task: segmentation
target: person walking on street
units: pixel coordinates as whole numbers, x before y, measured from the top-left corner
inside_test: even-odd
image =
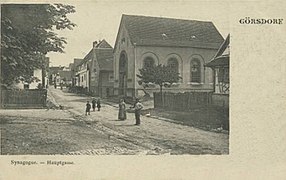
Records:
[[[94,98],[93,97],[92,104],[93,111],[95,111],[96,105],[96,99]]]
[[[90,101],[87,101],[86,108],[86,115],[90,115],[90,112],[91,106],[89,102]]]
[[[140,117],[141,111],[143,108],[143,106],[137,97],[134,105],[135,111],[135,117],[136,121],[135,125],[140,125]]]
[[[100,99],[97,100],[97,105],[98,111],[100,111],[101,105]]]
[[[121,99],[119,104],[119,108],[118,119],[121,120],[125,120],[126,118],[126,105],[124,101],[124,99]]]

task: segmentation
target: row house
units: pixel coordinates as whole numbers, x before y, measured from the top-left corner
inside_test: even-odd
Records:
[[[114,77],[113,68],[113,47],[104,40],[97,42],[95,41],[92,48],[79,64],[77,67],[76,77],[77,83],[76,81],[75,86],[80,87],[85,89],[85,91],[96,96],[105,97],[113,95],[113,75]]]
[[[69,68],[70,66],[72,81],[72,87],[79,86],[79,82],[78,84],[79,81],[77,75],[76,77],[78,66],[83,60],[83,59],[78,58],[74,58],[74,59],[73,63],[70,63]]]
[[[139,69],[146,68],[159,64],[164,64],[172,66],[178,72],[182,78],[179,82],[166,89],[168,91],[182,92],[189,91],[212,91],[213,87],[213,70],[209,67],[205,66],[215,55],[224,39],[212,22],[205,21],[187,20],[167,18],[130,15],[122,15],[122,16],[114,48],[114,61],[113,65],[114,73],[114,95],[136,97],[144,94],[142,86],[138,82]],[[152,95],[152,92],[159,90],[159,87],[155,87],[144,89]]]

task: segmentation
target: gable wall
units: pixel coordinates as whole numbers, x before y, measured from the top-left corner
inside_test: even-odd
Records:
[[[124,26],[122,26],[119,33],[118,34],[118,40],[114,53],[114,61],[113,65],[114,73],[114,90],[115,95],[118,94],[119,80],[119,61],[121,52],[125,51],[127,55],[128,61],[128,72],[127,89],[129,89],[127,92],[128,95],[132,96],[132,89],[136,88],[135,87],[135,81],[134,83],[135,77],[135,60],[134,48],[130,40],[130,38]],[[122,43],[121,41],[124,37],[125,39],[125,43]]]

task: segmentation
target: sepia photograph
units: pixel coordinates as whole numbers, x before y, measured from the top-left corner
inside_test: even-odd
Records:
[[[47,0],[43,1],[3,0],[0,4],[1,33],[0,62],[0,180],[23,179],[126,180],[161,180],[207,179],[216,180],[228,179],[233,180],[247,179],[254,180],[286,179],[286,120],[286,95],[286,50],[286,3],[281,1],[169,0]]]
[[[227,10],[211,14],[196,13],[205,9],[197,9],[192,12],[184,11],[184,6],[178,6],[182,11],[171,12],[175,9],[161,9],[156,6],[150,7],[142,3],[136,3],[143,8],[134,8],[134,3],[124,4],[114,2],[116,6],[110,7],[103,3],[49,3],[39,4],[31,3],[1,4],[1,82],[0,95],[1,155],[202,155],[206,154],[217,155],[228,155],[230,130],[229,107],[230,82],[229,73],[230,51],[230,34]],[[220,13],[226,13],[223,20]]]

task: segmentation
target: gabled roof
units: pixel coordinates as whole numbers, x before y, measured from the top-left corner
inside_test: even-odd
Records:
[[[107,43],[105,39],[101,40],[96,46],[96,48],[112,48],[112,47],[108,42]]]
[[[74,58],[74,64],[73,62],[74,66],[75,67],[79,65],[77,64],[80,64],[83,59],[78,58]]]
[[[111,45],[104,40],[102,40],[93,48],[89,51],[89,52],[84,58],[78,65],[79,66],[83,64],[89,60],[94,58],[93,57],[93,56],[97,56],[95,58],[99,65],[99,70],[112,71],[113,71],[113,49]]]
[[[191,20],[174,19],[170,18],[156,17],[143,16],[129,15],[122,15],[121,24],[120,26],[125,26],[130,37],[132,44],[150,46],[158,46],[187,47],[210,48],[218,49],[220,45],[224,39],[218,31],[212,22]]]
[[[229,33],[226,39],[221,45],[219,49],[214,57],[210,62],[206,64],[206,66],[211,67],[228,66],[229,66],[229,60],[230,52],[229,48],[230,42],[230,35]]]
[[[101,53],[101,51],[103,51],[102,54],[104,54],[104,53],[106,49],[109,53],[110,50],[113,52],[113,49],[111,45],[103,39],[103,40],[98,43],[95,47],[90,50],[88,54],[84,57],[83,61],[82,61],[77,65],[79,66],[83,64],[89,60],[92,59],[93,54],[93,50],[96,50],[96,55],[97,53]],[[99,56],[104,56],[104,57],[106,56],[102,55]],[[103,59],[101,57],[99,58]],[[113,58],[113,53],[112,55]]]
[[[100,71],[103,70],[109,71],[113,71],[113,48],[108,48],[110,49],[95,49],[95,53],[97,61],[98,62]]]

